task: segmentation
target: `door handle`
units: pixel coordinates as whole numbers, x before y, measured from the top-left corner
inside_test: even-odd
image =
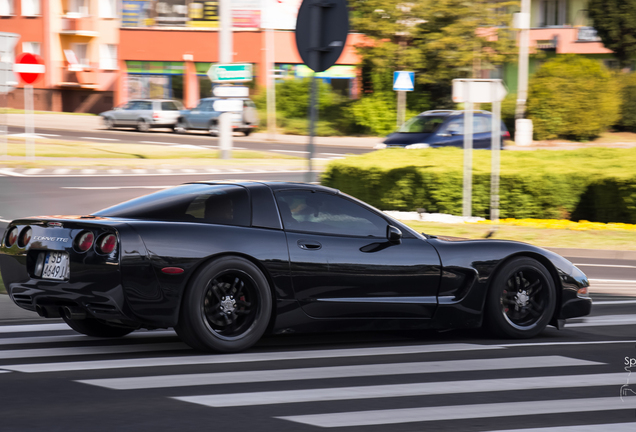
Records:
[[[306,250],[318,250],[322,248],[322,247],[321,243],[314,241],[299,240],[298,239],[297,244],[301,249]]]

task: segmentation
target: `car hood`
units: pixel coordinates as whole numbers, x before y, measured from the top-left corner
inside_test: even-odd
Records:
[[[387,136],[383,143],[389,145],[393,144],[398,145],[407,145],[419,143],[427,143],[428,139],[434,134],[428,133],[403,133],[397,132],[391,134]]]

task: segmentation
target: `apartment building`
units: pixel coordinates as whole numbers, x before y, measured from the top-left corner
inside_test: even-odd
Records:
[[[118,0],[0,0],[0,31],[20,34],[20,39],[15,49],[16,56],[24,52],[30,52],[42,56],[46,69],[44,76],[34,84],[34,104],[36,110],[43,110],[96,113],[112,107],[119,84],[120,78],[118,61],[119,29],[120,24]],[[18,108],[23,108],[23,90],[21,85],[8,95],[8,106]]]

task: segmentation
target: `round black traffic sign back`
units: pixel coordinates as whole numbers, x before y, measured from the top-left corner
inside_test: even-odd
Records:
[[[349,28],[349,16],[346,0],[303,0],[298,13],[295,33],[297,49],[303,61],[308,67],[316,72],[324,71],[333,65],[340,56],[344,48]]]

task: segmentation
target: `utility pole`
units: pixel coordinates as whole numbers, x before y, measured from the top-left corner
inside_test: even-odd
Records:
[[[224,64],[228,64],[233,62],[233,45],[232,22],[231,0],[219,0],[219,19],[220,23],[219,40],[219,63]],[[232,115],[228,112],[222,112],[218,118],[219,144],[222,159],[230,159],[232,151]]]
[[[266,31],[266,57],[267,79],[267,117],[268,139],[273,141],[276,140],[276,109],[275,86],[275,55],[274,51],[275,47],[275,37],[274,30],[271,26],[273,23],[273,19]]]
[[[531,120],[524,119],[525,115],[528,89],[529,46],[530,13],[531,5],[531,0],[521,0],[521,12],[516,14],[514,18],[514,27],[520,29],[519,40],[518,82],[517,99],[515,118],[515,143],[518,145],[530,145],[532,140],[532,125]]]

